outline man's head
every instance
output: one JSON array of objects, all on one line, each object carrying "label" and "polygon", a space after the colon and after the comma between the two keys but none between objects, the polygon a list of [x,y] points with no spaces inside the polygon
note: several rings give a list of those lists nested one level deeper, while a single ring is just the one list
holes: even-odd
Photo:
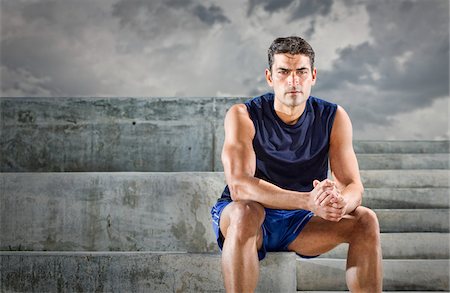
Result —
[{"label": "man's head", "polygon": [[271,72],[274,60],[274,54],[280,54],[287,53],[293,55],[301,54],[307,56],[310,60],[311,67],[311,71],[313,71],[315,54],[313,49],[308,42],[301,38],[294,36],[289,37],[281,37],[274,40],[268,50],[268,57],[269,69]]},{"label": "man's head", "polygon": [[290,37],[286,38],[277,38],[272,44],[269,49],[269,68],[265,71],[267,83],[272,87],[275,95],[275,107],[279,109],[283,107],[294,109],[294,108],[301,109],[305,104],[311,92],[311,87],[316,83],[316,70],[313,65],[314,61],[314,52],[311,46],[300,37]]}]

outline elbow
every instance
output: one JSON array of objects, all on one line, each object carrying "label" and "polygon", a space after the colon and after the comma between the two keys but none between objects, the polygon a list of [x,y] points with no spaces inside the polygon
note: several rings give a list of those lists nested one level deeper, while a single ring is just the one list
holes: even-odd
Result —
[{"label": "elbow", "polygon": [[364,187],[361,182],[359,185],[359,198],[357,202],[357,206],[361,206],[362,205],[362,201],[363,195],[365,191]]}]

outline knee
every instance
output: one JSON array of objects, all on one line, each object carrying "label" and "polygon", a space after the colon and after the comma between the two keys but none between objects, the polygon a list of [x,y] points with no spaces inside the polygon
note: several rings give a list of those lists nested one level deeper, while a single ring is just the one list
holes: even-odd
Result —
[{"label": "knee", "polygon": [[378,218],[375,212],[368,208],[360,206],[354,212],[356,220],[354,230],[355,236],[362,237],[367,241],[379,243],[380,239],[380,230]]},{"label": "knee", "polygon": [[265,217],[265,211],[263,206],[258,203],[250,201],[236,201],[231,208],[229,215],[230,215],[230,224],[228,229],[232,228],[235,233],[232,233],[238,237],[238,238],[243,239],[247,239],[256,236],[260,229]]}]

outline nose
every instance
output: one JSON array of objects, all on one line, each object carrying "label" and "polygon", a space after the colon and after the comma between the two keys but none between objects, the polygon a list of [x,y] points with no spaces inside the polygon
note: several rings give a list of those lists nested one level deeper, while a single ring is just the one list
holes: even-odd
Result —
[{"label": "nose", "polygon": [[288,77],[288,85],[291,86],[295,85],[299,85],[299,77],[295,72],[291,72],[289,76]]}]

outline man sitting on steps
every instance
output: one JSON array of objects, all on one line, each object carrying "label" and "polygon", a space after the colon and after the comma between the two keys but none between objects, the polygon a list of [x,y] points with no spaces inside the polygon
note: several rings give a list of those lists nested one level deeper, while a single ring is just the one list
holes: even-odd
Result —
[{"label": "man sitting on steps", "polygon": [[[222,154],[222,158],[227,184],[220,198],[211,210],[213,225],[222,254],[222,268],[226,292],[253,292],[257,286],[259,274],[259,261],[265,257],[266,251],[292,251],[303,257],[315,257],[332,249],[341,243],[349,243],[346,276],[346,282],[351,292],[382,292],[382,262],[378,219],[373,211],[361,205],[363,190],[357,161],[352,144],[352,126],[348,115],[342,107],[311,96],[311,88],[316,82],[317,72],[314,66],[314,51],[306,41],[299,37],[289,37],[275,39],[268,51],[269,66],[265,72],[266,80],[274,93],[268,93],[231,107],[225,116],[225,139]],[[333,180],[327,179],[329,159]]]}]

